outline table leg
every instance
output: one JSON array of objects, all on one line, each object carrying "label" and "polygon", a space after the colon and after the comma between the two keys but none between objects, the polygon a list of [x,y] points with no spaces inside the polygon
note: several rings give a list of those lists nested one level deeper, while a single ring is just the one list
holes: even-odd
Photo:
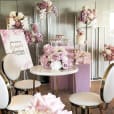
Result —
[{"label": "table leg", "polygon": [[76,89],[76,77],[74,72],[73,77],[73,93]]},{"label": "table leg", "polygon": [[33,79],[33,96],[35,93],[35,79]]},{"label": "table leg", "polygon": [[57,95],[58,95],[58,78],[56,76],[52,79],[54,79],[54,89],[53,93]]}]

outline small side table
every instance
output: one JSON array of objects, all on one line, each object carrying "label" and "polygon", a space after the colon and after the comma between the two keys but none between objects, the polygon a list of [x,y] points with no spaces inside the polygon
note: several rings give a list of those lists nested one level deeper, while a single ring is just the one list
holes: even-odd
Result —
[{"label": "small side table", "polygon": [[57,77],[60,76],[70,76],[72,74],[76,74],[78,72],[78,68],[75,66],[70,69],[66,70],[56,70],[46,69],[41,66],[42,65],[39,65],[32,67],[30,70],[31,73],[36,75],[39,76],[47,76],[54,77],[54,82],[56,86],[55,85],[55,89],[54,93],[57,93],[58,89],[58,82]]},{"label": "small side table", "polygon": [[[79,70],[77,70],[79,71],[73,74],[70,74],[70,75],[66,77],[67,76],[59,76],[55,78],[57,78],[58,88],[60,90],[67,90],[74,93],[77,92],[86,92],[90,91],[91,83],[90,84],[91,76],[90,78],[91,71],[90,64],[78,64],[77,66]],[[54,82],[54,77],[50,77],[50,84],[52,89],[56,89],[56,86]]]}]

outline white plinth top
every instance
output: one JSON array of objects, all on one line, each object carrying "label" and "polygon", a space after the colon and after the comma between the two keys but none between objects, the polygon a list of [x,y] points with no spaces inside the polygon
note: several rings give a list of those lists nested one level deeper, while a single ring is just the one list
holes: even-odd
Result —
[{"label": "white plinth top", "polygon": [[77,72],[78,72],[78,68],[75,66],[70,69],[64,70],[56,70],[46,69],[41,66],[42,65],[38,65],[33,67],[30,69],[30,71],[31,73],[36,75],[45,76],[57,76],[66,75],[73,74]]}]

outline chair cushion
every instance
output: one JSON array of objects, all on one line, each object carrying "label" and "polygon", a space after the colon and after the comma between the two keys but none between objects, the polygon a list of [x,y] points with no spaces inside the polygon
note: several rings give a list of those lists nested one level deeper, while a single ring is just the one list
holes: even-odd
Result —
[{"label": "chair cushion", "polygon": [[23,110],[26,108],[28,107],[26,106],[28,106],[30,102],[33,97],[32,95],[16,95],[18,96],[13,96],[11,100],[11,102],[8,106],[7,109],[10,110],[14,111]]},{"label": "chair cushion", "polygon": [[96,106],[102,103],[101,99],[100,98],[99,94],[94,93],[90,92],[79,92],[81,93],[76,93],[72,94],[69,98],[69,101],[74,104],[81,106]]},{"label": "chair cushion", "polygon": [[[33,80],[31,80],[27,79],[29,80],[25,80],[17,81],[14,86],[14,87],[20,89],[32,89],[33,87]],[[41,84],[41,82],[36,80],[35,81],[35,88],[39,87]]]}]

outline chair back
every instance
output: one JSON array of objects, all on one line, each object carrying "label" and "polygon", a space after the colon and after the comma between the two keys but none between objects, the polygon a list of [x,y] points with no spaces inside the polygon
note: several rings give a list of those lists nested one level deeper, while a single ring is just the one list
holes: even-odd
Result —
[{"label": "chair back", "polygon": [[21,66],[19,61],[20,61],[18,56],[14,54],[7,54],[3,59],[2,64],[2,68],[5,74],[8,78],[9,79],[14,81],[15,80],[19,78],[21,70]]},{"label": "chair back", "polygon": [[104,75],[103,78],[102,82],[101,91],[100,96],[101,94],[101,99],[106,103],[110,103],[114,97],[114,63],[110,64],[106,70]]},{"label": "chair back", "polygon": [[8,88],[9,84],[9,82],[2,72],[0,72],[0,109],[5,109],[9,103],[10,101],[10,94],[11,96],[10,91]]}]

